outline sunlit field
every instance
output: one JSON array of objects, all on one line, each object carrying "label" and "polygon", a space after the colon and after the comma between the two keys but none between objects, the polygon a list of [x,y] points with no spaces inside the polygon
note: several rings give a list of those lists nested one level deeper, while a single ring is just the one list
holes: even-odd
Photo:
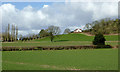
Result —
[{"label": "sunlit field", "polygon": [[3,70],[75,70],[73,69],[82,70],[117,70],[118,64],[118,49],[92,49],[87,50],[57,50],[53,51],[55,50],[48,51],[50,50],[40,51],[7,51],[3,52]]},{"label": "sunlit field", "polygon": [[118,69],[118,36],[119,28],[118,30],[119,24],[118,11],[118,2],[93,2],[95,1],[87,2],[80,2],[77,0],[79,2],[72,2],[72,0],[52,1],[46,0],[48,1],[31,2],[30,3],[29,0],[25,2],[15,2],[9,1],[11,2],[4,1],[2,2],[0,7],[2,12],[0,38],[0,65],[0,70],[5,70],[5,72],[11,70],[21,70],[25,71],[30,70],[42,70],[46,70],[49,72],[49,70],[56,72],[56,70],[64,71],[75,70],[89,71],[90,70],[94,71],[99,70],[108,70],[117,71]]},{"label": "sunlit field", "polygon": [[[92,42],[94,38],[94,36],[89,36],[82,34],[66,34],[64,35],[59,35],[59,37],[56,37],[54,40],[54,42],[50,42],[50,38],[48,37],[40,39],[37,39],[29,41],[25,41],[21,42],[23,41],[13,42],[8,42],[2,43],[2,46],[55,46],[64,45],[62,46],[66,45],[70,46],[68,45],[92,45]],[[106,41],[107,46],[109,44],[113,46],[118,45],[118,35],[105,35]]]},{"label": "sunlit field", "polygon": [[[102,48],[100,49],[86,49],[68,50],[41,50],[33,51],[35,50],[29,51],[3,51],[3,70],[117,70],[118,64],[118,49],[108,49]],[[60,36],[55,38],[53,43],[50,41],[49,37],[44,38],[40,39],[30,40],[32,41],[28,41],[6,42],[2,43],[2,46],[38,46],[65,46],[88,45],[92,45],[92,41],[94,37],[95,36],[87,36],[83,34],[68,34],[64,35],[60,35]],[[118,45],[118,39],[117,35],[108,35],[110,36],[105,36],[106,40],[106,45],[109,45],[114,46]]]}]

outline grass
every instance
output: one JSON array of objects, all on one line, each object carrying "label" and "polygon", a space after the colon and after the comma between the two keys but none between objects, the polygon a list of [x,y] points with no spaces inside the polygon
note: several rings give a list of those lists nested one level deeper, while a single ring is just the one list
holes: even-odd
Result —
[{"label": "grass", "polygon": [[58,46],[62,45],[63,46],[68,45],[66,46],[75,45],[91,45],[93,44],[89,41],[82,42],[80,41],[73,41],[59,42],[54,42],[46,41],[43,41],[39,42],[22,42],[8,43],[3,43],[2,46]]},{"label": "grass", "polygon": [[0,71],[2,71],[2,51],[0,51]]},{"label": "grass", "polygon": [[96,49],[90,50],[92,49],[88,50],[90,49],[86,50],[59,50],[53,51],[55,50],[51,51],[48,50],[44,51],[6,51],[2,53],[3,57],[3,70],[72,70],[76,69],[85,70],[117,70],[118,64],[118,49]]},{"label": "grass", "polygon": [[[63,35],[59,35],[59,39],[57,36],[54,40],[56,42],[50,42],[50,41],[49,37],[48,37],[41,39],[36,39],[31,41],[21,42],[20,41],[18,42],[4,43],[2,43],[2,46],[52,46],[67,45],[92,45],[92,42],[94,38],[94,36],[87,36],[83,34],[65,34]],[[118,35],[105,35],[106,41],[118,41]],[[106,44],[109,44],[114,46],[119,44],[116,42],[106,42]]]},{"label": "grass", "polygon": [[107,41],[118,41],[118,35],[105,35],[106,42]]},{"label": "grass", "polygon": [[108,45],[117,46],[118,44],[118,42],[107,42],[104,44]]},{"label": "grass", "polygon": [[[89,36],[82,34],[62,34],[64,35],[59,35],[59,37],[57,37],[56,36],[55,41],[93,41],[94,37],[95,36]],[[104,36],[106,40],[107,41],[118,41],[118,35],[106,35]],[[41,39],[37,39],[33,41],[50,41],[49,37]]]},{"label": "grass", "polygon": [[[72,70],[76,69],[85,70],[117,70],[118,64],[118,49],[89,49],[87,50],[55,50],[48,51],[50,50],[40,51],[3,51],[2,54],[3,66],[3,70]],[[19,42],[6,42],[2,43],[2,46],[51,46],[68,45],[92,45],[92,42],[94,38],[94,36],[87,36],[83,34],[67,34],[63,35],[60,35],[59,38],[55,38],[54,42],[50,42],[50,41],[49,37],[44,38],[42,39],[38,39],[30,41],[23,42],[17,41]],[[118,45],[118,35],[105,35],[106,40],[106,44],[108,44],[114,46]]]}]

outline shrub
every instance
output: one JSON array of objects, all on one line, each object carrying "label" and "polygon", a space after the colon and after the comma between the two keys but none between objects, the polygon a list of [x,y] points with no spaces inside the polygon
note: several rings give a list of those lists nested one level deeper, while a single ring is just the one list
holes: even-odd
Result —
[{"label": "shrub", "polygon": [[105,43],[106,39],[104,38],[103,34],[99,33],[95,35],[93,42],[94,45],[105,45]]},{"label": "shrub", "polygon": [[23,50],[21,49],[23,48],[19,48],[19,51]]},{"label": "shrub", "polygon": [[112,48],[112,46],[108,45],[97,45],[96,49],[97,48]]},{"label": "shrub", "polygon": [[38,50],[40,48],[34,48],[34,50]]}]

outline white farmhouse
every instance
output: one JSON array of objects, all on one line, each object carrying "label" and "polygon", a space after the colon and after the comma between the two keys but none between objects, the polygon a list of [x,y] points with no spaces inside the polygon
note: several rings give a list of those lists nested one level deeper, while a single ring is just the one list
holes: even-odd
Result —
[{"label": "white farmhouse", "polygon": [[74,33],[81,33],[82,31],[82,29],[76,29],[75,28]]}]

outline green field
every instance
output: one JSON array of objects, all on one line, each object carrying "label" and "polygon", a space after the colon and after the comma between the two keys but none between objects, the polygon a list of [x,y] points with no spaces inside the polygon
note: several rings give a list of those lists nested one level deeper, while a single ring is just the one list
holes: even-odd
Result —
[{"label": "green field", "polygon": [[51,51],[47,50],[48,51],[10,51],[12,52],[8,51],[3,52],[3,70],[72,70],[76,69],[85,70],[117,70],[118,64],[118,49],[92,49],[94,50],[88,49],[90,50],[59,50],[53,51],[55,50]]},{"label": "green field", "polygon": [[[80,45],[92,45],[92,42],[90,41],[71,41],[59,42],[55,42],[45,41],[42,41],[38,42],[17,42],[7,43],[3,43],[2,46],[67,46]],[[106,45],[110,45],[114,46],[118,45],[118,42],[106,42]]]},{"label": "green field", "polygon": [[[69,50],[49,50],[27,51],[3,51],[2,54],[3,66],[2,64],[3,70],[117,70],[118,64],[118,49],[106,49],[102,48],[104,49],[93,49]],[[19,41],[15,42],[4,42],[3,41],[2,46],[63,46],[68,45],[66,46],[73,45],[71,46],[80,45],[92,45],[92,42],[94,38],[94,36],[87,36],[83,34],[67,34],[63,35],[59,35],[59,37],[54,39],[54,42],[50,42],[50,41],[49,37],[48,37],[41,39],[37,39],[30,41],[23,42]],[[118,45],[118,35],[107,35],[105,36],[106,40],[106,45],[110,45],[114,46]]]},{"label": "green field", "polygon": [[0,51],[0,71],[2,71],[2,51]]},{"label": "green field", "polygon": [[[94,37],[95,36],[88,36],[84,34],[62,34],[64,35],[59,35],[59,37],[56,37],[54,41],[59,41],[57,42],[62,41],[93,41]],[[104,36],[107,42],[108,41],[118,41],[118,35],[104,35]],[[35,41],[50,41],[49,37],[46,38],[34,40]]]},{"label": "green field", "polygon": [[[56,42],[50,42],[50,38],[48,37],[41,39],[36,39],[31,41],[21,42],[22,41],[16,42],[2,43],[2,46],[56,46],[63,45],[61,46],[68,45],[92,45],[92,42],[94,38],[94,36],[89,36],[82,34],[65,34],[63,35],[59,35],[59,37],[57,37],[53,40]],[[118,41],[117,43],[118,39],[118,35],[105,35],[106,41],[113,41],[111,42],[106,42],[106,44],[109,44],[113,46],[118,45]]]}]

